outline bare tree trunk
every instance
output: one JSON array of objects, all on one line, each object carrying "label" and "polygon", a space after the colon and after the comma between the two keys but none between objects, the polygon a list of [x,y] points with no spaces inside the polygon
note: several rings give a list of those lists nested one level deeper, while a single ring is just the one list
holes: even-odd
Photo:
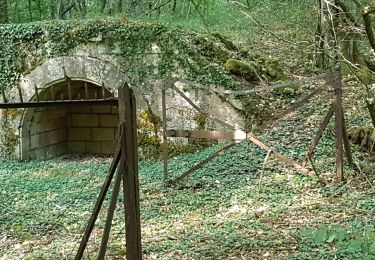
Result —
[{"label": "bare tree trunk", "polygon": [[16,22],[19,23],[21,22],[21,20],[19,8],[19,0],[15,0],[14,10],[14,14],[16,18]]},{"label": "bare tree trunk", "polygon": [[327,33],[325,29],[326,25],[326,22],[327,6],[324,0],[317,0],[318,7],[319,9],[316,33],[316,66],[320,68],[324,68],[327,65],[325,49],[325,43],[328,39]]},{"label": "bare tree trunk", "polygon": [[142,12],[142,0],[132,0],[130,4],[130,12],[135,15],[140,15]]},{"label": "bare tree trunk", "polygon": [[7,0],[0,0],[0,23],[7,23],[9,18],[8,15],[8,4]]},{"label": "bare tree trunk", "polygon": [[104,14],[106,8],[107,2],[107,0],[101,0],[100,4],[101,3],[100,11],[102,15],[103,14]]},{"label": "bare tree trunk", "polygon": [[118,0],[117,7],[118,13],[122,13],[123,11],[123,0]]},{"label": "bare tree trunk", "polygon": [[42,5],[41,0],[40,0],[36,1],[36,2],[38,10],[38,19],[41,20],[42,20]]},{"label": "bare tree trunk", "polygon": [[30,22],[33,21],[33,17],[32,6],[31,0],[28,0],[28,5],[29,19]]},{"label": "bare tree trunk", "polygon": [[49,5],[49,6],[50,19],[55,19],[55,9],[56,7],[55,2],[54,0],[50,0]]}]

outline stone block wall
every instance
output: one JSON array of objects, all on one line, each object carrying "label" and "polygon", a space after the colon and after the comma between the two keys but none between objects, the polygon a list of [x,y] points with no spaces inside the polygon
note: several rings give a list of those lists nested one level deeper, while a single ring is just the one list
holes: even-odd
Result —
[{"label": "stone block wall", "polygon": [[89,107],[73,106],[68,109],[67,122],[67,150],[71,153],[109,154],[115,153],[116,143],[116,138],[118,122],[118,116],[117,107],[107,106],[95,106]]},{"label": "stone block wall", "polygon": [[67,133],[66,129],[67,125],[66,118],[67,112],[67,108],[45,108],[41,109],[32,109],[30,116],[26,116],[23,122],[22,135],[23,142],[22,151],[22,155],[23,159],[36,159],[34,158],[42,159],[51,158],[63,154],[67,152],[66,144],[67,138]]},{"label": "stone block wall", "polygon": [[65,108],[54,108],[30,109],[25,115],[22,127],[22,159],[28,160],[31,159],[46,159],[65,154],[83,153],[92,154],[111,154],[115,152],[118,121],[118,108],[109,106],[72,106]]}]

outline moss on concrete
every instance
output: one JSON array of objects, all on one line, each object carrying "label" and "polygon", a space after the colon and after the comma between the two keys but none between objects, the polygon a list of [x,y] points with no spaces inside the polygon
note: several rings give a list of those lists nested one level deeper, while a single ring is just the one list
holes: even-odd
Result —
[{"label": "moss on concrete", "polygon": [[248,62],[243,61],[234,59],[229,59],[225,64],[224,66],[226,70],[249,81],[257,81],[258,77],[257,74],[257,70],[254,64],[252,64]]}]

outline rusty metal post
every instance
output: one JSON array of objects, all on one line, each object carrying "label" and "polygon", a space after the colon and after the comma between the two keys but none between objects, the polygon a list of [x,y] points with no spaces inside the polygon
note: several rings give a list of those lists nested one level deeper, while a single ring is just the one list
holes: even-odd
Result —
[{"label": "rusty metal post", "polygon": [[163,141],[162,147],[163,149],[163,160],[164,180],[165,185],[168,181],[168,145],[167,128],[166,103],[166,91],[163,85],[162,94],[162,113]]},{"label": "rusty metal post", "polygon": [[87,244],[88,241],[93,229],[106,195],[108,191],[114,175],[117,167],[119,163],[121,154],[121,147],[119,142],[116,151],[115,156],[110,167],[108,174],[104,182],[99,195],[93,211],[83,236],[78,250],[75,259],[78,260],[82,259],[82,257],[86,248]]},{"label": "rusty metal post", "polygon": [[343,125],[343,118],[342,95],[342,84],[341,73],[337,72],[334,76],[333,85],[335,93],[335,124],[336,146],[336,177],[338,181],[344,181],[343,157],[343,134],[344,130]]},{"label": "rusty metal post", "polygon": [[141,234],[140,213],[139,190],[138,167],[137,135],[136,101],[133,92],[126,83],[124,86],[119,88],[119,108],[120,122],[124,124],[124,137],[121,145],[123,152],[121,155],[121,161],[125,163],[123,181],[124,204],[126,236],[126,240],[127,260],[138,260],[142,259]]},{"label": "rusty metal post", "polygon": [[330,108],[327,114],[320,125],[318,130],[316,134],[312,140],[308,149],[306,157],[302,165],[304,168],[307,164],[307,163],[311,157],[322,136],[331,118],[336,110],[335,105],[335,103],[333,103]]},{"label": "rusty metal post", "polygon": [[[98,259],[104,260],[108,244],[113,219],[118,199],[118,196],[120,191],[121,183],[123,175],[123,170],[125,166],[125,162],[121,161],[117,171],[113,187],[113,190],[111,196],[110,204],[108,208],[106,221],[104,230],[103,232],[101,244],[98,256]],[[121,138],[119,141],[121,142],[124,137],[122,133],[121,135],[120,134]],[[119,130],[123,133],[123,127],[122,124]]]}]

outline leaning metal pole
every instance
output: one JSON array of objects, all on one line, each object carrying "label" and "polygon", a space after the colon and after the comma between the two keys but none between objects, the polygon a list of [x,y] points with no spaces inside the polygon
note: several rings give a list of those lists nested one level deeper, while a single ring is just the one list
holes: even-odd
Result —
[{"label": "leaning metal pole", "polygon": [[124,86],[119,89],[119,99],[120,134],[120,138],[114,161],[111,166],[109,173],[105,181],[87,226],[75,259],[78,260],[82,259],[85,250],[106,195],[108,191],[117,168],[117,173],[108,214],[106,223],[105,234],[103,234],[102,243],[99,255],[99,259],[104,259],[114,212],[121,183],[123,184],[124,202],[127,260],[142,260],[141,233],[140,214],[139,191],[138,168],[137,135],[137,127],[136,100],[133,92],[126,83]]}]

